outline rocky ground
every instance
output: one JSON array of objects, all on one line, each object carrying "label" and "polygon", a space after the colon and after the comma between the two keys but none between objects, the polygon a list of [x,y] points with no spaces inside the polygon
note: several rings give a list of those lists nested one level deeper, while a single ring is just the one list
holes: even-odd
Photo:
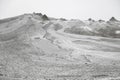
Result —
[{"label": "rocky ground", "polygon": [[95,21],[91,19],[85,21],[75,20],[58,19],[49,17],[40,13],[35,13],[31,14],[26,14],[18,16],[11,18],[0,20],[0,80],[120,80],[120,38],[119,40],[120,34],[120,22],[113,17],[108,21],[98,20],[100,21]]}]

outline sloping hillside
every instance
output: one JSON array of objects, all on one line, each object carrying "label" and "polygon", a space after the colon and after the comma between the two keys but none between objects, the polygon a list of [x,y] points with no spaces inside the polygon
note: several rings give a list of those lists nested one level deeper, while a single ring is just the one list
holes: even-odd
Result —
[{"label": "sloping hillside", "polygon": [[100,21],[95,21],[90,19],[85,21],[77,20],[67,20],[62,18],[60,19],[52,18],[47,16],[40,13],[34,13],[32,14],[26,14],[18,16],[11,18],[0,20],[0,80],[111,80],[120,79],[120,30],[120,22],[114,18],[113,18],[108,21],[98,20]]}]

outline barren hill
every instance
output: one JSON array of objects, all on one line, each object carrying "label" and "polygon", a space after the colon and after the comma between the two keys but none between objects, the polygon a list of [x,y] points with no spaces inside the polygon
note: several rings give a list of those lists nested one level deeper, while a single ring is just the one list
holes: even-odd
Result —
[{"label": "barren hill", "polygon": [[0,21],[0,80],[113,80],[120,79],[120,21],[112,17],[109,21],[106,21],[102,20],[96,21],[91,19],[83,21],[75,19],[67,20],[68,19],[59,18],[61,19],[53,18],[49,17],[40,13],[35,13],[31,14],[26,14],[14,17],[1,20]]}]

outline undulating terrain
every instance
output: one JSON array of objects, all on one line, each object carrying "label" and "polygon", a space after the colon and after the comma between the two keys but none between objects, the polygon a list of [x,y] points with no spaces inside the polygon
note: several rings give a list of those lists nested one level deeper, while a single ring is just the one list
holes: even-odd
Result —
[{"label": "undulating terrain", "polygon": [[0,80],[120,80],[120,21],[115,19],[113,16],[109,21],[100,20],[96,21],[90,18],[90,19],[82,21],[80,20],[74,19],[68,20],[63,18],[57,19],[59,18],[55,18],[49,17],[40,13],[35,13],[31,14],[25,14],[10,18],[0,20]]}]

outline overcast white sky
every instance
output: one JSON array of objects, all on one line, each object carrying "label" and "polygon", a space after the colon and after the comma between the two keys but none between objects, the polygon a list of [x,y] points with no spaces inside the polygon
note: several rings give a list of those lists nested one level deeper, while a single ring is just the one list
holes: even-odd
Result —
[{"label": "overcast white sky", "polygon": [[91,17],[92,18],[97,20],[99,19],[103,19],[107,20],[111,17],[113,16],[120,20],[120,0],[0,0],[0,19],[5,18],[13,16],[20,15],[25,13],[40,12],[44,14],[47,14],[48,16],[53,17],[59,18],[61,17],[71,19],[71,18],[85,20]]}]

